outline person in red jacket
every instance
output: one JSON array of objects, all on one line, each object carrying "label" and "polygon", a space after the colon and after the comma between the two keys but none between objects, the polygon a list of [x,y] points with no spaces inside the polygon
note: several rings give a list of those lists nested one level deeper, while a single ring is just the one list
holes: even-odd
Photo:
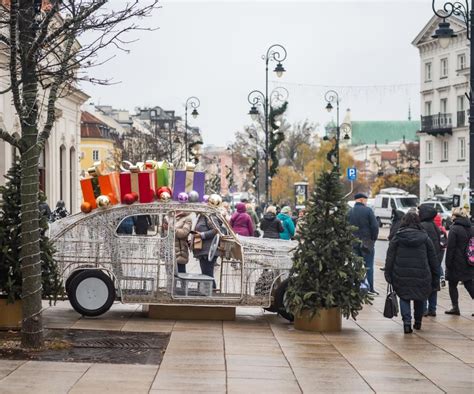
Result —
[{"label": "person in red jacket", "polygon": [[234,232],[242,236],[254,236],[254,230],[253,223],[252,219],[246,210],[246,205],[243,203],[237,203],[236,206],[236,211],[231,218],[230,223]]}]

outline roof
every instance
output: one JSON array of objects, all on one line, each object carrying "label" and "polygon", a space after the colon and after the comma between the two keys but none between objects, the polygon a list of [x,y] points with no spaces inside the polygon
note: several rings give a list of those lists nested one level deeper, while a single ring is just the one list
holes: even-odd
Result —
[{"label": "roof", "polygon": [[376,142],[381,143],[390,142],[403,140],[404,136],[406,141],[415,141],[418,139],[417,132],[421,127],[420,121],[352,121],[352,130],[351,145],[363,145],[372,144]]},{"label": "roof", "polygon": [[111,139],[109,132],[111,131],[109,126],[93,115],[86,111],[81,112],[81,138],[104,138]]},{"label": "roof", "polygon": [[386,161],[390,161],[397,160],[398,156],[398,153],[395,151],[384,151],[382,152],[381,153],[381,159]]}]

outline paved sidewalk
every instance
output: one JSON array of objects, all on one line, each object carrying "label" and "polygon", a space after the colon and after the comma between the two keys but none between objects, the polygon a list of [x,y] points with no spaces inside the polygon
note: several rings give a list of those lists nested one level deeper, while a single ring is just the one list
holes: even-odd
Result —
[{"label": "paved sidewalk", "polygon": [[[219,392],[224,393],[322,393],[420,392],[474,393],[474,331],[473,304],[463,288],[460,288],[462,317],[444,315],[444,310],[450,306],[447,288],[440,293],[438,317],[424,319],[422,330],[411,335],[404,335],[400,318],[389,320],[382,317],[384,299],[382,295],[376,298],[373,306],[366,307],[355,322],[343,320],[343,332],[335,334],[306,333],[294,330],[292,325],[273,314],[263,312],[257,308],[239,308],[236,322],[164,321],[141,318],[138,305],[114,305],[111,311],[97,319],[81,319],[66,302],[47,309],[45,316],[46,325],[51,328],[72,328],[153,332],[171,332],[170,342],[160,367],[152,365],[125,365],[0,360],[0,393],[135,393]],[[382,272],[377,269],[376,278],[380,289],[384,288]]]}]

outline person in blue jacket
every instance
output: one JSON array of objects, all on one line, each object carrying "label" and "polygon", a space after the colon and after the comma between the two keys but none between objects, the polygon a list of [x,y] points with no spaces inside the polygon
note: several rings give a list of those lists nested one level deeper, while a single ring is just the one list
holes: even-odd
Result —
[{"label": "person in blue jacket", "polygon": [[295,226],[291,217],[291,213],[292,213],[290,206],[286,206],[281,209],[281,210],[277,217],[281,222],[283,226],[284,231],[280,233],[280,239],[289,240],[294,236],[295,232]]}]

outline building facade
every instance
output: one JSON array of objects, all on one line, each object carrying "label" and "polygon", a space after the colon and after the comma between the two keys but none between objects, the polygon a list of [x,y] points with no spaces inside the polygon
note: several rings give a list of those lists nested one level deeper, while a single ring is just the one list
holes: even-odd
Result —
[{"label": "building facade", "polygon": [[439,17],[433,16],[412,43],[419,50],[420,56],[421,87],[420,94],[421,109],[420,148],[420,197],[424,199],[440,193],[450,194],[468,185],[469,151],[468,112],[468,101],[465,95],[469,90],[469,79],[470,71],[468,61],[470,57],[469,44],[466,33],[465,23],[454,16],[448,18],[452,28],[458,34],[456,38],[451,39],[447,48],[442,48],[437,39],[431,38],[440,23]]},{"label": "building facade", "polygon": [[[74,90],[70,95],[60,98],[57,103],[57,119],[39,162],[39,170],[40,188],[46,195],[48,203],[53,210],[58,200],[64,200],[67,209],[71,212],[78,212],[82,197],[80,190],[79,176],[80,170],[79,162],[80,158],[80,122],[81,106],[89,97],[80,90]],[[0,126],[13,134],[20,135],[21,133],[19,121],[12,103],[11,93],[0,94]],[[5,174],[14,162],[15,150],[7,143],[0,139],[0,175]],[[9,83],[8,79],[0,78],[0,89],[5,89]],[[5,178],[0,176],[0,184],[5,184]]]}]

